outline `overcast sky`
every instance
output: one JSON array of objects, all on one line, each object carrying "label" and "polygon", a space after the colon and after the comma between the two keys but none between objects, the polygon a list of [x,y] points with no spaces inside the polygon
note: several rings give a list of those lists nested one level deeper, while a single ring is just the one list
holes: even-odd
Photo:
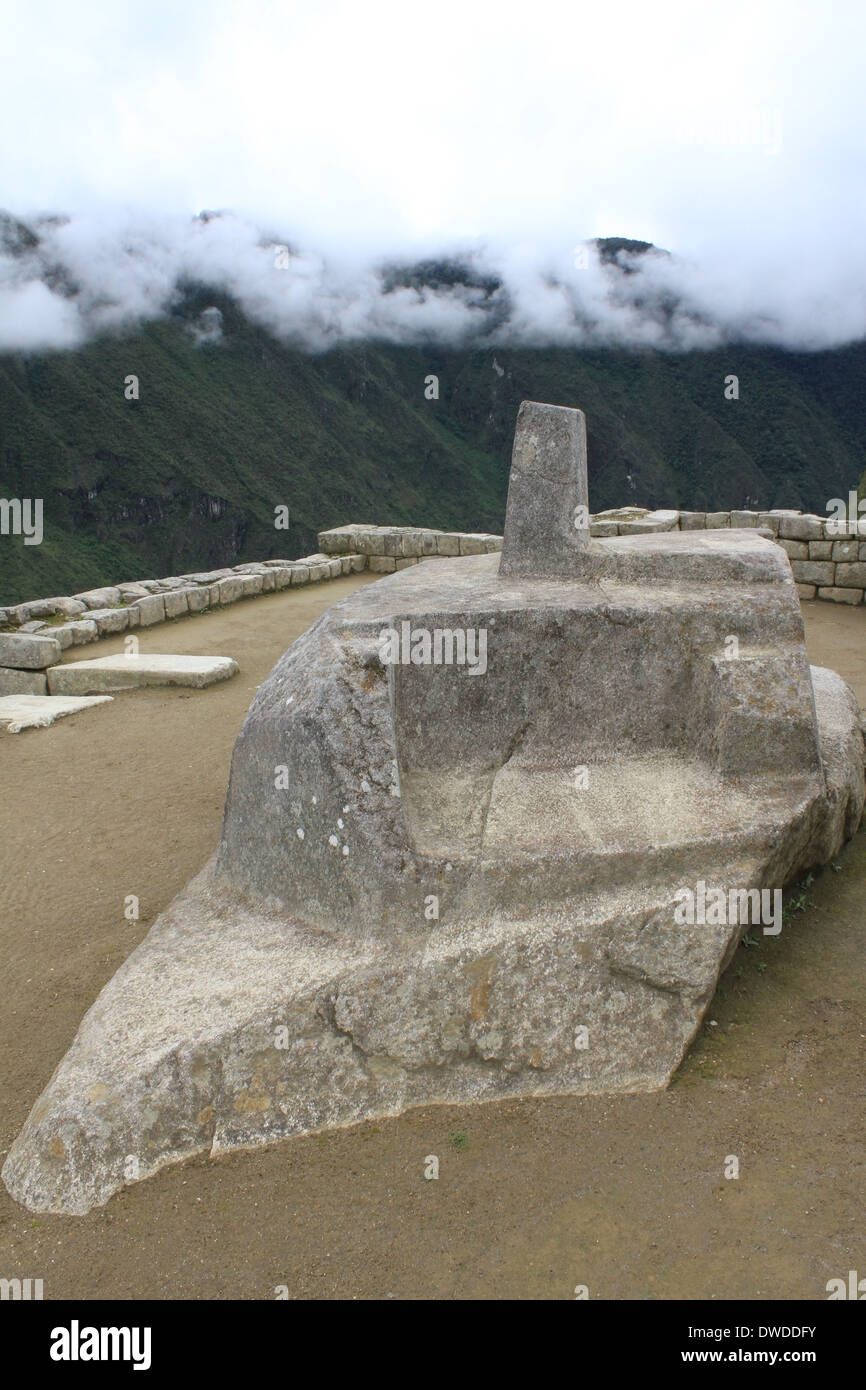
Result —
[{"label": "overcast sky", "polygon": [[[680,286],[699,310],[754,335],[802,346],[847,341],[866,332],[866,182],[864,166],[866,7],[853,0],[731,0],[723,6],[680,0],[610,5],[472,0],[270,3],[265,0],[7,1],[0,33],[2,136],[0,204],[17,214],[67,212],[77,229],[54,254],[73,257],[85,293],[76,320],[22,279],[22,267],[0,267],[0,344],[75,341],[104,277],[124,314],[154,311],[180,264],[198,256],[181,229],[203,208],[232,209],[237,216],[227,243],[224,229],[194,243],[227,280],[257,245],[256,228],[308,251],[306,294],[332,301],[338,277],[338,336],[376,326],[367,267],[388,254],[418,255],[469,247],[506,274],[525,319],[556,335],[561,306],[535,304],[546,274],[569,275],[576,245],[588,237],[616,235],[650,240],[676,253]],[[236,272],[233,288],[279,328],[292,316],[286,279],[252,272]],[[153,249],[150,283],[129,275],[123,251],[140,241]],[[592,266],[577,288],[599,304],[606,294]],[[621,317],[619,336],[642,335]]]}]

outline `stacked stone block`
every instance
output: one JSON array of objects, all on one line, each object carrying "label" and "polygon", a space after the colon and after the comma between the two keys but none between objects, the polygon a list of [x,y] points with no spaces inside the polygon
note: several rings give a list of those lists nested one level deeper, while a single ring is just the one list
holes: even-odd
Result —
[{"label": "stacked stone block", "polygon": [[5,654],[0,640],[0,694],[46,694],[45,669],[59,660],[61,651],[114,635],[292,587],[322,582],[365,570],[385,574],[413,565],[428,557],[478,554],[502,548],[502,538],[485,534],[451,533],[412,527],[381,527],[352,525],[321,533],[319,552],[297,560],[275,559],[162,578],[131,581],[66,596],[31,601],[0,609],[0,639],[38,637],[50,646],[52,658],[39,667],[26,667],[20,656],[23,646],[12,643]]}]

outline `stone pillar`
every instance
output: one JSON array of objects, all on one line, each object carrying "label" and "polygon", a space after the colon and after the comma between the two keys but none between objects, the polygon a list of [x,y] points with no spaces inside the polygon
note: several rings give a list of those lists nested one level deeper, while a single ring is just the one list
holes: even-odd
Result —
[{"label": "stone pillar", "polygon": [[583,557],[589,545],[586,421],[582,410],[524,400],[519,408],[512,457],[500,575],[514,577],[573,577],[581,573]]}]

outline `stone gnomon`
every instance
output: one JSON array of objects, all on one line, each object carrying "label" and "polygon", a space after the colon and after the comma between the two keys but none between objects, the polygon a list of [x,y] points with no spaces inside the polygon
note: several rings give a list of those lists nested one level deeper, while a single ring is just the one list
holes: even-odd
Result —
[{"label": "stone gnomon", "polygon": [[[214,858],[162,916],[98,998],[7,1157],[2,1176],[13,1196],[34,1210],[83,1213],[125,1184],[192,1153],[245,1147],[432,1102],[463,1102],[507,1096],[644,1090],[664,1086],[682,1058],[745,928],[743,921],[681,926],[674,916],[679,893],[700,883],[731,890],[774,888],[834,855],[860,822],[864,798],[864,741],[855,696],[836,674],[807,664],[800,610],[787,556],[755,531],[663,533],[594,540],[587,533],[585,421],[580,411],[524,402],[518,415],[503,553],[424,563],[357,591],[331,608],[284,656],[258,691],[235,746],[221,842]],[[382,633],[412,631],[486,633],[485,671],[449,661],[383,660]]]}]

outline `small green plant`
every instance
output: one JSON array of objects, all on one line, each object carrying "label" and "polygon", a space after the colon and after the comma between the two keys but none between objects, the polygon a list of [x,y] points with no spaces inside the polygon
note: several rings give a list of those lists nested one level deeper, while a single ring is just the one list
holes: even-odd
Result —
[{"label": "small green plant", "polygon": [[[783,922],[788,922],[794,914],[799,914],[815,904],[808,897],[808,890],[814,882],[814,875],[810,872],[797,884],[795,893],[784,905],[782,914]],[[838,867],[835,863],[832,867],[838,871]]]},{"label": "small green plant", "polygon": [[467,1148],[469,1143],[469,1139],[467,1133],[463,1131],[454,1132],[450,1137],[450,1141],[453,1147],[459,1150]]}]

